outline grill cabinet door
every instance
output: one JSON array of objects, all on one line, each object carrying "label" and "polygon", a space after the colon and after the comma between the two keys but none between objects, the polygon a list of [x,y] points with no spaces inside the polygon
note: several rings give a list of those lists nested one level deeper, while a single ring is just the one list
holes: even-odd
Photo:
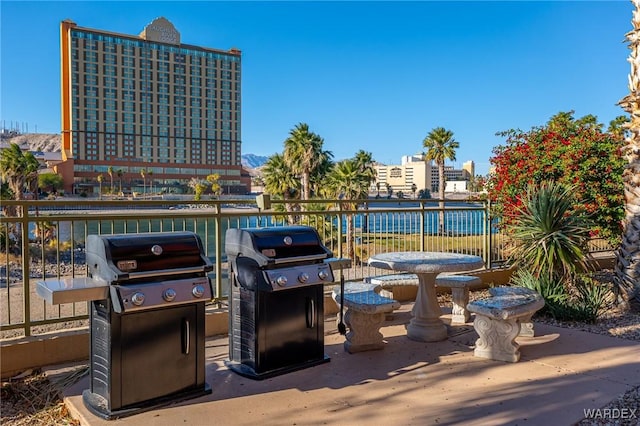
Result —
[{"label": "grill cabinet door", "polygon": [[316,285],[275,292],[260,292],[260,303],[258,317],[258,344],[259,370],[264,371],[291,366],[313,360],[323,359],[324,355],[323,293],[323,285]]},{"label": "grill cabinet door", "polygon": [[195,386],[199,381],[197,376],[198,326],[197,310],[200,304],[186,305],[128,314],[122,316],[121,328],[122,350],[121,356],[122,406],[128,405],[167,395]]}]

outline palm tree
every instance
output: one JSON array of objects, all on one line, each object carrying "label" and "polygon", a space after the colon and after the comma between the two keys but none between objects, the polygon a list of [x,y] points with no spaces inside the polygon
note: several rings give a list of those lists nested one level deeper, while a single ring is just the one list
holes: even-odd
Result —
[{"label": "palm tree", "polygon": [[[274,154],[268,159],[263,168],[264,184],[265,192],[272,195],[281,197],[286,201],[296,198],[299,192],[299,181],[290,167],[288,163],[284,160],[284,156],[280,154]],[[288,212],[294,210],[293,204],[287,202],[285,206]]]},{"label": "palm tree", "polygon": [[358,167],[363,175],[371,182],[375,179],[376,175],[376,171],[373,165],[373,158],[371,153],[363,150],[359,150],[355,155],[354,159]]},{"label": "palm tree", "polygon": [[152,197],[153,195],[153,170],[148,170],[147,173],[150,179],[150,191]]},{"label": "palm tree", "polygon": [[[17,144],[12,143],[9,147],[0,151],[0,171],[3,179],[7,184],[12,193],[15,200],[22,200],[24,191],[28,188],[32,186],[34,180],[37,181],[37,172],[39,168],[39,164],[37,160],[31,152],[23,152]],[[7,209],[7,215],[15,215],[20,213],[14,209]]]},{"label": "palm tree", "polygon": [[102,188],[103,176],[104,175],[100,174],[97,176],[97,180],[99,184],[99,199],[101,199],[102,193]]},{"label": "palm tree", "polygon": [[[37,178],[39,166],[38,162],[31,152],[24,153],[17,144],[12,143],[9,147],[0,151],[0,171],[2,178],[7,185],[15,200],[22,200],[25,189],[32,186],[33,181],[37,182]],[[3,206],[4,215],[11,216],[18,216],[22,215],[22,210],[14,206]],[[21,223],[16,223],[12,230],[14,234],[14,240],[16,243],[16,247],[20,247],[21,237]],[[8,228],[6,232],[10,232]]]},{"label": "palm tree", "polygon": [[625,140],[626,144],[623,149],[623,155],[629,161],[623,173],[623,178],[626,208],[626,215],[623,225],[622,243],[616,253],[616,262],[615,271],[619,286],[624,289],[626,298],[633,299],[640,305],[640,162],[640,71],[638,61],[640,57],[640,4],[635,0],[635,10],[632,16],[633,29],[626,34],[630,51],[629,60],[631,67],[629,78],[629,94],[620,101],[620,105],[630,114],[631,121],[623,126],[629,130]]},{"label": "palm tree", "polygon": [[[313,195],[317,197],[320,196],[324,196],[326,192],[324,187],[325,179],[334,166],[334,162],[332,160],[333,154],[328,151],[323,151],[321,163],[314,169],[310,176],[310,190]],[[306,208],[310,208],[311,204],[305,204]]]},{"label": "palm tree", "polygon": [[310,199],[311,185],[311,174],[326,160],[327,156],[333,156],[329,151],[323,151],[322,148],[324,141],[319,135],[309,131],[309,126],[305,123],[300,123],[291,130],[289,136],[284,142],[285,147],[284,152],[284,159],[289,165],[293,173],[299,177],[301,182],[301,197],[304,201]]},{"label": "palm tree", "polygon": [[[341,199],[341,208],[345,210],[352,210],[357,207],[353,200],[366,198],[368,194],[368,189],[374,176],[362,173],[362,163],[358,158],[354,158],[338,162],[327,177],[327,186],[330,190],[333,196]],[[356,259],[353,244],[353,214],[346,214],[347,221],[346,246],[347,253],[350,258]]]},{"label": "palm tree", "polygon": [[107,172],[110,178],[110,193],[113,194],[113,172],[114,174],[113,166],[109,166]]},{"label": "palm tree", "polygon": [[143,180],[143,197],[145,196],[146,192],[146,171],[144,168],[140,170],[140,174]]},{"label": "palm tree", "polygon": [[122,169],[118,169],[117,172],[116,172],[119,179],[119,190],[122,194],[122,181],[123,171]]},{"label": "palm tree", "polygon": [[453,132],[442,127],[436,127],[428,134],[423,141],[423,146],[427,151],[425,154],[425,160],[429,161],[433,160],[438,167],[439,177],[439,197],[440,201],[439,206],[440,210],[439,215],[439,235],[444,234],[444,215],[445,181],[445,160],[455,161],[456,157],[455,150],[459,148],[459,143],[453,137]]}]

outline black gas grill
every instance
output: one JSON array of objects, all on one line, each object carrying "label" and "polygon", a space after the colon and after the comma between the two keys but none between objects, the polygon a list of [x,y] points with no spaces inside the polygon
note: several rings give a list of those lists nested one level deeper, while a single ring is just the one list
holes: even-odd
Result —
[{"label": "black gas grill", "polygon": [[91,280],[108,286],[108,297],[91,302],[91,352],[90,356],[91,388],[83,393],[84,404],[96,415],[109,419],[130,415],[162,405],[211,393],[211,389],[205,381],[205,302],[212,298],[212,289],[207,273],[214,268],[205,256],[200,238],[192,232],[172,232],[166,233],[105,235],[89,235],[86,242],[87,263]]},{"label": "black gas grill", "polygon": [[226,234],[225,249],[230,264],[229,359],[226,365],[234,372],[253,379],[262,379],[320,364],[330,360],[324,353],[324,284],[334,281],[333,273],[327,261],[333,254],[321,242],[318,233],[314,228],[302,226],[240,229],[229,229]]}]

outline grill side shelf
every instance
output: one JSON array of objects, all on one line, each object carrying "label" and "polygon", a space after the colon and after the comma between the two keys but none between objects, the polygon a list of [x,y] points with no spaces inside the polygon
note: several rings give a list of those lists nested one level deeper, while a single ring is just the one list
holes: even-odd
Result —
[{"label": "grill side shelf", "polygon": [[103,282],[93,280],[87,277],[66,278],[38,281],[36,288],[37,294],[49,303],[54,305],[106,299],[108,295],[108,284]]}]

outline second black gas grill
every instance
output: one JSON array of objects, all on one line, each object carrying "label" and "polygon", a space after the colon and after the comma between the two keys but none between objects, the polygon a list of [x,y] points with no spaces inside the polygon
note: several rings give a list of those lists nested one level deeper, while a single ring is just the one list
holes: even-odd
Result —
[{"label": "second black gas grill", "polygon": [[324,363],[330,360],[324,353],[324,284],[334,280],[331,268],[326,261],[333,255],[322,243],[316,229],[305,226],[288,226],[286,227],[229,229],[226,234],[225,249],[230,266],[229,347],[228,367],[235,372],[249,378],[262,379]]}]

